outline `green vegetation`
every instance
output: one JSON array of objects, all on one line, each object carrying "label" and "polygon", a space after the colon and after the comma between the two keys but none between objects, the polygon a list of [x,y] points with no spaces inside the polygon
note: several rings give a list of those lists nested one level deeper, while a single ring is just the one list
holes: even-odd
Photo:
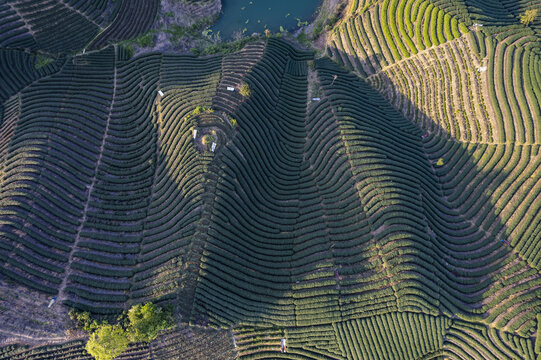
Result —
[{"label": "green vegetation", "polygon": [[85,348],[89,354],[93,356],[97,360],[111,360],[115,358],[125,351],[129,343],[129,341],[125,331],[120,325],[112,325],[106,324],[99,327],[91,333]]},{"label": "green vegetation", "polygon": [[206,29],[212,22],[212,20],[209,16],[196,22],[189,27],[181,26],[174,24],[163,31],[170,34],[171,36],[170,40],[173,42],[178,42],[182,38],[186,37],[197,38],[201,36],[202,31]]},{"label": "green vegetation", "polygon": [[38,54],[36,58],[35,69],[40,69],[44,67],[53,62],[54,62],[54,59],[51,58],[40,54]]},{"label": "green vegetation", "polygon": [[117,45],[123,46],[127,51],[131,52],[133,57],[133,46],[137,46],[140,48],[145,48],[154,47],[157,30],[149,30],[149,31],[135,38],[127,40],[119,41]]},{"label": "green vegetation", "polygon": [[214,109],[210,107],[198,106],[196,106],[194,110],[187,114],[186,118],[190,118],[190,117],[199,115],[205,113],[213,113],[214,111]]},{"label": "green vegetation", "polygon": [[191,51],[196,55],[202,55],[223,54],[225,55],[240,51],[245,45],[253,41],[258,40],[251,37],[246,37],[241,39],[229,42],[205,42],[197,47],[192,48]]},{"label": "green vegetation", "polygon": [[85,347],[88,352],[98,360],[110,360],[115,358],[125,351],[130,343],[141,342],[149,342],[157,338],[160,331],[173,327],[172,314],[152,303],[133,305],[127,312],[118,317],[120,323],[114,324],[110,324],[106,321],[93,319],[90,313],[84,312],[70,311],[70,316],[76,327],[83,330],[89,334],[89,339]]},{"label": "green vegetation", "polygon": [[143,35],[134,40],[140,47],[150,47],[154,46],[154,31],[149,31],[149,32]]},{"label": "green vegetation", "polygon": [[311,41],[309,39],[307,35],[303,30],[297,35],[297,39],[299,43],[305,46],[309,46],[311,45]]},{"label": "green vegetation", "polygon": [[203,144],[206,145],[213,143],[215,140],[214,136],[210,134],[207,134],[203,136],[202,141]]},{"label": "green vegetation", "polygon": [[[541,210],[541,47],[536,16],[524,27],[517,19],[536,6],[529,1],[501,1],[355,0],[335,15],[317,18],[312,35],[331,30],[317,41],[330,54],[298,48],[298,43],[309,46],[307,33],[272,35],[224,43],[207,28],[170,28],[175,47],[201,55],[132,51],[155,41],[143,15],[131,22],[119,13],[119,24],[104,24],[99,0],[71,1],[65,12],[69,29],[82,29],[74,43],[95,44],[84,54],[52,36],[28,8],[39,0],[14,0],[0,10],[6,25],[0,28],[0,276],[7,291],[0,291],[0,331],[16,336],[15,326],[25,329],[25,337],[63,337],[62,307],[67,306],[75,326],[70,335],[88,334],[89,339],[36,347],[13,345],[0,347],[0,360],[90,359],[85,349],[97,359],[286,359],[327,360],[366,359],[414,359],[535,360],[541,354]],[[38,316],[20,320],[17,315],[32,307]],[[48,310],[45,295],[61,299]],[[92,37],[94,23],[109,29]],[[218,152],[205,151],[213,141],[219,143]],[[25,31],[24,23],[35,24],[36,33]],[[116,11],[131,12],[119,1]],[[47,6],[42,10],[51,16],[58,13]]]},{"label": "green vegetation", "polygon": [[248,98],[252,95],[252,90],[249,84],[245,83],[243,83],[240,88],[240,93],[243,97]]},{"label": "green vegetation", "polygon": [[531,10],[526,10],[520,17],[520,19],[521,23],[527,26],[531,24],[536,18],[538,13],[538,9],[529,9]]},{"label": "green vegetation", "polygon": [[228,116],[228,120],[231,126],[234,128],[238,125],[236,119],[230,116]]},{"label": "green vegetation", "polygon": [[171,313],[163,309],[152,303],[147,303],[143,305],[140,304],[132,306],[128,311],[127,316],[128,321],[126,331],[128,337],[131,342],[149,342],[157,338],[159,332],[172,326]]},{"label": "green vegetation", "polygon": [[323,31],[324,26],[324,22],[321,20],[319,20],[315,22],[314,28],[312,34],[313,35],[313,39],[317,39],[320,36]]},{"label": "green vegetation", "polygon": [[86,332],[90,333],[97,329],[102,323],[97,320],[92,318],[90,312],[84,312],[76,311],[75,309],[71,309],[69,313],[70,318],[75,325],[76,328],[84,330]]}]

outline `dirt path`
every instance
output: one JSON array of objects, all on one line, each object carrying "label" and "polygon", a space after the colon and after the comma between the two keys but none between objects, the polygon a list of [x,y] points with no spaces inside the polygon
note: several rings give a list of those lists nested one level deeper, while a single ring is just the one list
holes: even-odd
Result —
[{"label": "dirt path", "polygon": [[60,302],[66,299],[65,289],[69,275],[71,274],[71,266],[74,254],[79,242],[81,233],[87,218],[87,214],[91,196],[97,179],[98,168],[100,167],[104,149],[105,142],[108,136],[109,127],[116,95],[117,81],[117,65],[116,61],[117,53],[117,48],[115,44],[114,74],[113,83],[113,92],[105,129],[100,148],[97,162],[95,167],[94,174],[89,187],[83,211],[83,216],[80,224],[77,230],[76,236],[69,255],[67,270],[62,282],[59,288],[59,292],[57,297],[57,301]]},{"label": "dirt path", "polygon": [[60,3],[67,8],[76,13],[80,15],[90,22],[96,26],[101,30],[103,28],[100,25],[90,18],[85,14],[78,10],[74,8],[70,5],[65,2],[62,2],[62,1],[58,3]]},{"label": "dirt path", "polygon": [[[433,46],[426,49],[418,52],[416,55],[412,55],[408,57],[405,57],[400,60],[393,63],[387,66],[382,67],[375,73],[366,77],[367,81],[368,80],[376,76],[380,73],[393,68],[403,63],[422,56],[425,55],[430,58],[433,58],[432,52],[436,50],[441,49],[445,50],[445,47],[458,42],[463,37],[459,37],[436,46]],[[467,35],[462,35],[465,36]]]},{"label": "dirt path", "polygon": [[7,5],[18,15],[21,20],[25,25],[25,26],[28,30],[30,34],[34,37],[35,33],[31,26],[29,25],[24,17],[12,3],[8,2],[6,2],[6,6]]},{"label": "dirt path", "polygon": [[[44,342],[49,343],[63,342],[69,339],[67,336],[57,337],[37,337],[33,335],[28,335],[21,333],[16,333],[0,329],[0,334],[13,338],[13,343],[20,343],[22,339],[25,344],[37,344],[42,345]],[[9,339],[2,345],[6,345],[12,343]]]}]

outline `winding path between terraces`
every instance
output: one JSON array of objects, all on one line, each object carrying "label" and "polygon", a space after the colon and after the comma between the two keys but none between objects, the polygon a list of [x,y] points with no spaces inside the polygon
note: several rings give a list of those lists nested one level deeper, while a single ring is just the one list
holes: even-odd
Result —
[{"label": "winding path between terraces", "polygon": [[73,261],[74,254],[80,240],[81,233],[87,218],[87,214],[91,196],[97,179],[98,170],[101,164],[105,142],[108,136],[110,121],[115,101],[117,84],[117,47],[115,46],[114,72],[113,81],[113,91],[112,98],[109,109],[103,138],[102,139],[98,157],[94,171],[94,174],[89,185],[82,216],[81,222],[77,230],[76,236],[69,255],[67,270],[59,289],[57,300],[59,302],[66,300],[65,290],[69,276],[71,273],[71,265]]}]

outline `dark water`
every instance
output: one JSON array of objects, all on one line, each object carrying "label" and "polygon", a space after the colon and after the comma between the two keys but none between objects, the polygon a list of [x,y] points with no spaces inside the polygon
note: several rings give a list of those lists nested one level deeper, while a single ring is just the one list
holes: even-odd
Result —
[{"label": "dark water", "polygon": [[297,29],[304,24],[311,21],[317,8],[321,4],[322,0],[222,0],[222,13],[216,24],[211,27],[212,34],[220,33],[221,39],[228,40],[234,37],[235,33],[244,33],[244,35],[250,35],[255,32],[262,34],[267,28],[273,33],[279,32],[282,29],[290,31]]}]

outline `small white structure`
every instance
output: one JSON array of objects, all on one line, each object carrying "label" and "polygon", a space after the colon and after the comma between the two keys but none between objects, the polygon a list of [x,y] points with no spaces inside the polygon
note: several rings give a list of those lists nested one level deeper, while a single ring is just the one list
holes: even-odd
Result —
[{"label": "small white structure", "polygon": [[229,87],[228,85],[227,90],[227,91],[231,91],[234,92],[235,90],[235,88],[233,87]]},{"label": "small white structure", "polygon": [[56,300],[56,297],[53,297],[50,301],[48,305],[48,309],[49,308],[53,305]]},{"label": "small white structure", "polygon": [[161,90],[158,90],[158,94],[159,94],[161,98],[162,96],[163,98],[164,94]]},{"label": "small white structure", "polygon": [[237,346],[235,338],[233,336],[233,343],[235,349]]},{"label": "small white structure", "polygon": [[216,147],[216,142],[213,142],[212,144],[211,151],[214,152]]},{"label": "small white structure", "polygon": [[85,54],[86,50],[87,49],[83,49],[82,52],[82,54]]},{"label": "small white structure", "polygon": [[481,73],[487,70],[487,68],[488,67],[485,66],[477,68],[477,70],[480,74]]},{"label": "small white structure", "polygon": [[312,98],[312,101],[318,101],[322,100],[318,97],[316,98]]},{"label": "small white structure", "polygon": [[193,139],[195,140],[197,136],[197,129],[194,129],[193,132]]},{"label": "small white structure", "polygon": [[284,338],[282,338],[281,343],[281,352],[284,353],[287,351],[286,346],[286,339]]},{"label": "small white structure", "polygon": [[481,27],[484,25],[479,23],[474,23],[473,26],[476,27]]}]

